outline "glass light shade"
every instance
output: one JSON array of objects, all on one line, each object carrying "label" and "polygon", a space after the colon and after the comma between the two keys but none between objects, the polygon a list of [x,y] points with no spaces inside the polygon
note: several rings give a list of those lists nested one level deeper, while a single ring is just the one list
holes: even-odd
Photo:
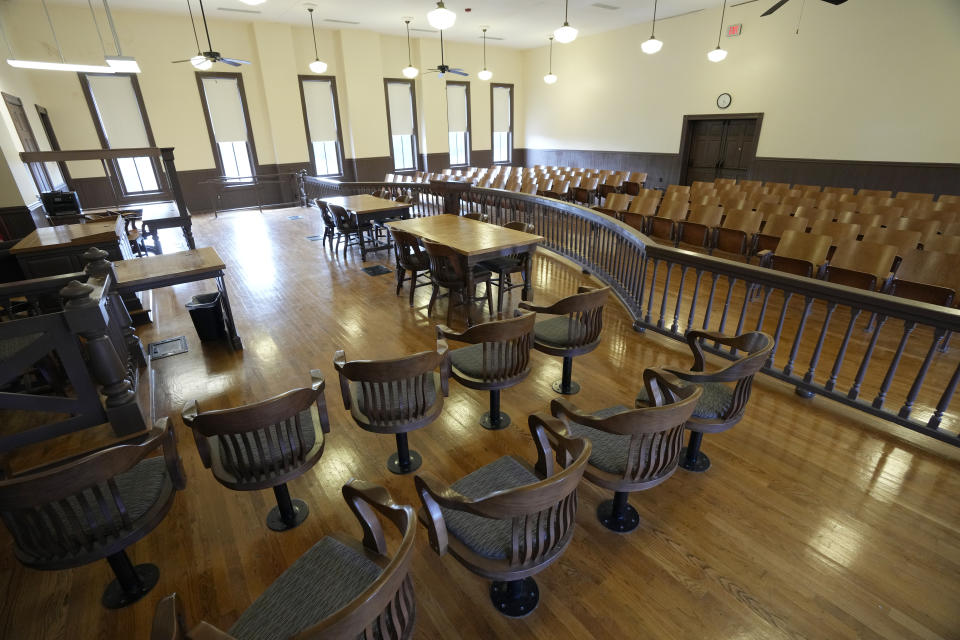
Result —
[{"label": "glass light shade", "polygon": [[11,66],[21,68],[41,70],[52,70],[95,73],[114,73],[118,70],[107,65],[102,66],[65,63],[11,59],[7,59],[7,63]]},{"label": "glass light shade", "polygon": [[554,37],[557,42],[564,43],[569,43],[575,40],[578,34],[578,30],[570,26],[565,21],[564,25],[554,31]]},{"label": "glass light shade", "polygon": [[324,61],[315,60],[309,64],[309,68],[311,72],[319,74],[325,72],[327,69],[327,65]]},{"label": "glass light shade", "polygon": [[644,53],[649,54],[654,54],[660,51],[663,45],[662,41],[660,41],[655,38],[651,36],[651,38],[641,44],[641,48]]},{"label": "glass light shade", "polygon": [[443,30],[453,26],[456,20],[456,14],[452,11],[445,8],[443,2],[437,2],[437,8],[427,13],[427,19],[429,24],[434,28],[439,30]]},{"label": "glass light shade", "polygon": [[254,6],[262,4],[267,1],[265,0],[240,0],[243,4]]},{"label": "glass light shade", "polygon": [[206,70],[211,68],[213,63],[204,56],[198,55],[191,58],[190,62],[196,69],[201,70]]},{"label": "glass light shade", "polygon": [[417,76],[419,72],[418,68],[411,66],[409,66],[402,69],[403,76],[409,79],[413,79]]},{"label": "glass light shade", "polygon": [[106,63],[118,73],[140,73],[141,70],[135,58],[128,56],[107,56],[105,59]]},{"label": "glass light shade", "polygon": [[722,49],[718,46],[717,48],[708,52],[707,56],[710,61],[715,62],[719,62],[724,60],[727,56],[727,50]]},{"label": "glass light shade", "polygon": [[543,79],[546,84],[551,85],[557,83],[558,77],[554,74],[550,73],[545,75]]},{"label": "glass light shade", "polygon": [[489,81],[492,77],[493,73],[485,68],[478,72],[478,78],[483,81]]}]

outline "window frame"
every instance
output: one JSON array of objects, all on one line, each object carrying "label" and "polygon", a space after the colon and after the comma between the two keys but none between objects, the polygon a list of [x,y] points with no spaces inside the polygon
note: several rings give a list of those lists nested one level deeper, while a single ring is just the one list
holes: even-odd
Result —
[{"label": "window frame", "polygon": [[[42,127],[47,138],[48,143],[52,151],[62,151],[57,139],[48,110],[40,104],[34,104]],[[57,164],[64,181],[64,186],[70,185],[71,179],[66,162],[58,161]]]},{"label": "window frame", "polygon": [[[491,163],[495,165],[509,165],[513,162],[514,148],[514,114],[515,92],[514,84],[510,83],[490,83],[490,109],[491,149]],[[507,88],[510,92],[510,121],[509,128],[507,132],[507,160],[499,161],[494,160],[495,139],[494,122],[494,100],[495,88]]]},{"label": "window frame", "polygon": [[304,120],[304,126],[311,167],[315,171],[317,166],[314,148],[309,129],[309,123],[306,109],[304,89],[304,82],[315,81],[326,81],[330,82],[336,121],[337,136],[336,141],[336,149],[339,166],[339,173],[333,174],[324,174],[318,177],[344,177],[344,148],[342,134],[342,122],[335,76],[329,75],[306,75],[300,74],[298,78],[298,82],[302,112]]},{"label": "window frame", "polygon": [[[196,71],[195,74],[199,95],[216,168],[220,178],[226,178],[218,144],[215,137],[210,114],[203,86],[203,79],[207,78],[236,79],[244,115],[244,121],[247,131],[247,139],[246,143],[252,172],[251,178],[255,178],[260,173],[260,169],[245,91],[242,74],[238,72],[228,72]],[[226,183],[227,188],[249,186],[251,181],[237,182],[231,182]]]},{"label": "window frame", "polygon": [[[470,81],[455,81],[447,80],[444,90],[447,91],[446,87],[452,85],[465,87],[466,113],[466,127],[464,145],[465,155],[465,161],[461,164],[453,164],[449,146],[449,134],[451,133],[448,120],[448,165],[451,167],[469,167],[471,163],[472,153],[472,123]],[[448,99],[450,94],[447,94]]]},{"label": "window frame", "polygon": [[412,143],[412,154],[413,164],[412,168],[397,169],[394,165],[392,173],[416,172],[422,164],[419,154],[419,133],[415,86],[414,80],[403,78],[384,78],[384,92],[387,121],[388,139],[391,165],[393,165],[395,156],[390,112],[389,89],[389,84],[407,84],[410,88],[413,124],[413,131],[411,135]]}]

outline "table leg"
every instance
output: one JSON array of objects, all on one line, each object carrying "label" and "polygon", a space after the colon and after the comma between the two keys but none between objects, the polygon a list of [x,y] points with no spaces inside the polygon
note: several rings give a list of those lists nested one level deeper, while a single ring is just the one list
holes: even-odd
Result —
[{"label": "table leg", "polygon": [[236,327],[223,275],[222,273],[216,277],[216,279],[219,291],[221,292],[222,304],[226,318],[228,334],[231,347],[235,350],[242,350],[243,347],[241,339],[237,333]]},{"label": "table leg", "polygon": [[529,251],[523,267],[522,276],[524,283],[521,291],[522,301],[533,301],[532,278],[532,269],[533,251]]}]

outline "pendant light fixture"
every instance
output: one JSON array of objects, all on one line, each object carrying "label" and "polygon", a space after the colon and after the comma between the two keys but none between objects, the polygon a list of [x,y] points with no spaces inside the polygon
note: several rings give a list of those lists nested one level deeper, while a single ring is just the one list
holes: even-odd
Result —
[{"label": "pendant light fixture", "polygon": [[707,57],[712,62],[719,62],[724,60],[727,56],[728,52],[720,47],[720,41],[723,31],[725,12],[726,0],[724,0],[718,36],[717,45],[715,49],[708,52]]},{"label": "pendant light fixture", "polygon": [[[41,1],[61,62],[54,62],[14,59],[11,48],[11,57],[6,60],[11,67],[42,70],[52,70],[97,73],[116,73],[117,69],[107,65],[90,65],[66,63],[46,4],[46,0]],[[5,37],[9,47],[9,40]]]},{"label": "pendant light fixture", "polygon": [[651,35],[649,39],[641,44],[641,48],[644,53],[651,55],[660,51],[663,45],[662,41],[655,38],[656,11],[657,7],[657,0],[654,0],[654,8]]},{"label": "pendant light fixture", "polygon": [[563,25],[554,31],[554,36],[557,41],[561,43],[569,43],[575,40],[578,34],[578,30],[570,26],[568,20],[568,14],[569,0],[565,0],[565,16]]},{"label": "pendant light fixture", "polygon": [[408,66],[402,69],[403,76],[409,79],[415,78],[419,72],[418,68],[417,68],[412,65],[412,60],[410,42],[410,27],[409,29],[410,20],[405,18],[408,52]]},{"label": "pendant light fixture", "polygon": [[315,53],[315,60],[309,64],[310,71],[314,73],[321,74],[327,70],[327,64],[324,62],[319,60],[316,35],[313,17],[314,7],[308,7],[307,9],[309,13]]},{"label": "pendant light fixture", "polygon": [[[113,36],[114,42],[117,52],[117,56],[105,56],[106,63],[118,73],[140,73],[141,70],[135,58],[123,55],[119,39],[110,9],[107,0],[103,0],[104,10]],[[97,25],[98,37],[99,35],[99,26]],[[92,3],[90,6],[92,12]]]},{"label": "pendant light fixture", "polygon": [[481,71],[477,74],[479,79],[483,81],[489,81],[492,77],[492,72],[487,69],[486,62],[486,33],[487,29],[485,26],[482,30],[483,44],[483,67]]},{"label": "pendant light fixture", "polygon": [[446,8],[443,1],[438,1],[436,8],[427,13],[427,19],[429,24],[434,28],[439,30],[443,30],[453,26],[456,20],[456,14],[452,11]]},{"label": "pendant light fixture", "polygon": [[546,84],[551,85],[557,82],[558,78],[552,71],[552,48],[554,36],[549,37],[550,42],[549,57],[549,65],[548,74],[544,76],[543,80]]},{"label": "pendant light fixture", "polygon": [[213,62],[201,53],[201,49],[196,28],[196,25],[192,11],[192,6],[190,0],[187,0],[188,10],[195,38],[198,54],[190,58],[189,60],[192,66],[198,70],[205,71],[212,67]]}]

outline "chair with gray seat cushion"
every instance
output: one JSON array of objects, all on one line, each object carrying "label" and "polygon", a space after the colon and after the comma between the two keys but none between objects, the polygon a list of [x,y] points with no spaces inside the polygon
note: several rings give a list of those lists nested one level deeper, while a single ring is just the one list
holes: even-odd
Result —
[{"label": "chair with gray seat cushion", "polygon": [[[287,569],[245,610],[226,633],[206,622],[201,622],[188,632],[184,613],[175,593],[160,601],[154,617],[151,640],[282,640],[296,638],[383,640],[408,640],[413,634],[416,612],[412,579],[409,572],[415,538],[416,526],[413,507],[395,504],[385,488],[352,479],[342,490],[344,498],[358,519],[364,532],[361,545],[351,536],[339,535],[323,537]],[[402,536],[394,554],[389,554],[378,513],[396,526]]]},{"label": "chair with gray seat cushion", "polygon": [[204,466],[212,471],[216,480],[229,489],[245,491],[273,488],[278,504],[267,515],[267,525],[271,530],[282,531],[296,527],[309,515],[309,507],[301,500],[291,500],[286,483],[306,472],[318,462],[324,451],[324,434],[329,433],[329,423],[324,395],[325,382],[318,370],[312,370],[312,387],[296,389],[260,402],[233,408],[201,411],[198,401],[189,402],[182,411],[183,422],[191,429]]},{"label": "chair with gray seat cushion", "polygon": [[552,388],[557,394],[570,395],[577,393],[581,386],[571,380],[573,357],[592,351],[599,345],[602,326],[603,309],[610,287],[595,288],[587,287],[578,287],[578,293],[560,300],[549,306],[538,306],[525,302],[519,304],[520,308],[542,314],[558,316],[537,322],[534,328],[535,338],[534,349],[550,355],[562,356],[563,360],[562,379],[553,383]]},{"label": "chair with gray seat cushion", "polygon": [[[527,271],[528,263],[532,258],[531,251],[494,258],[481,262],[481,265],[489,270],[498,277],[493,282],[498,286],[497,307],[497,312],[502,313],[504,294],[513,289],[524,287],[526,283],[525,278]],[[532,234],[534,230],[534,224],[519,221],[513,221],[504,225],[505,228]],[[521,274],[522,279],[520,283],[514,283],[511,275],[515,273]]]},{"label": "chair with gray seat cushion", "polygon": [[431,546],[441,557],[448,551],[468,570],[491,581],[490,596],[496,609],[506,615],[516,617],[528,615],[539,601],[539,590],[533,576],[557,560],[572,540],[577,507],[577,487],[591,454],[591,444],[586,440],[556,436],[556,463],[545,425],[550,424],[553,432],[562,429],[562,423],[544,414],[535,414],[529,417],[530,430],[538,450],[538,460],[534,468],[510,456],[503,457],[473,472],[448,487],[432,477],[417,475],[414,481],[423,506],[418,514],[428,531]]},{"label": "chair with gray seat cushion", "polygon": [[[175,493],[186,486],[173,429],[165,417],[143,435],[123,443],[83,454],[0,481],[0,517],[12,535],[15,556],[25,566],[42,570],[60,570],[84,565],[106,558],[117,577],[105,589],[101,601],[105,607],[113,609],[124,607],[138,600],[151,590],[158,580],[160,570],[153,564],[133,565],[125,549],[158,526],[171,507]],[[163,456],[146,457],[162,448]]]},{"label": "chair with gray seat cushion", "polygon": [[592,414],[581,411],[566,399],[554,399],[551,404],[551,414],[562,421],[563,429],[557,436],[586,438],[592,442],[593,449],[585,475],[590,482],[615,492],[613,499],[602,502],[597,509],[597,517],[606,528],[619,532],[630,532],[639,525],[639,514],[628,502],[629,493],[650,489],[667,480],[677,468],[683,443],[684,427],[704,393],[698,385],[683,383],[675,376],[661,369],[652,368],[644,371],[643,377],[646,397],[654,398],[650,405],[635,409],[616,406]]},{"label": "chair with gray seat cushion", "polygon": [[416,470],[423,462],[418,452],[409,449],[408,432],[428,425],[440,415],[449,385],[449,367],[445,364],[448,349],[444,339],[438,339],[438,349],[390,360],[361,360],[347,361],[343,349],[335,353],[334,365],[338,372],[342,398],[346,409],[360,428],[377,434],[396,434],[397,451],[388,458],[387,467],[392,473],[403,474]]},{"label": "chair with gray seat cushion", "polygon": [[[493,315],[493,308],[490,284],[491,271],[478,264],[468,268],[463,256],[450,247],[423,239],[422,244],[429,256],[432,291],[427,314],[431,314],[441,288],[446,288],[449,292],[446,324],[451,324],[451,314],[454,296],[467,308],[467,325],[473,324],[473,302],[486,300],[489,315]],[[476,296],[476,286],[481,283],[485,284],[485,296]],[[472,287],[468,287],[468,280],[472,282]]]},{"label": "chair with gray seat cushion", "polygon": [[533,342],[535,314],[517,312],[516,317],[477,324],[460,334],[443,325],[438,325],[437,334],[439,339],[448,339],[469,344],[469,346],[451,350],[447,362],[452,377],[467,388],[490,391],[490,409],[480,417],[480,425],[489,430],[503,429],[510,425],[510,416],[500,410],[500,393],[502,389],[516,385],[526,378],[530,371],[530,352]]},{"label": "chair with gray seat cushion", "polygon": [[[680,467],[690,471],[703,472],[709,468],[710,460],[700,449],[703,433],[717,433],[728,430],[742,419],[749,399],[754,375],[766,364],[774,346],[773,337],[754,330],[734,337],[715,332],[691,330],[687,332],[686,339],[693,353],[694,363],[690,371],[666,370],[683,380],[697,384],[703,388],[703,393],[686,427],[691,432],[688,444],[681,457]],[[704,339],[722,345],[727,353],[735,357],[741,351],[743,355],[727,366],[714,372],[705,372]],[[648,395],[642,391],[637,397],[636,407],[649,405]]]}]

